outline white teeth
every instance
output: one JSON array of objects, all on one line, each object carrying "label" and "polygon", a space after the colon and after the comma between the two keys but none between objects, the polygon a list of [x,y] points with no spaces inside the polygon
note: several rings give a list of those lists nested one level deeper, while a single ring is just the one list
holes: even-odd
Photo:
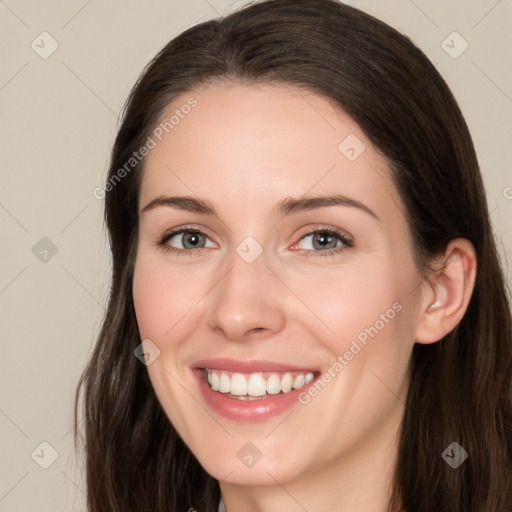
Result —
[{"label": "white teeth", "polygon": [[217,373],[212,373],[211,378],[211,387],[214,391],[218,391],[219,389],[219,377]]},{"label": "white teeth", "polygon": [[314,378],[314,374],[310,372],[303,374],[298,374],[294,376],[289,372],[283,374],[271,373],[266,380],[261,373],[244,374],[240,373],[231,373],[218,370],[207,370],[207,379],[212,390],[230,394],[240,397],[261,397],[267,394],[272,395],[289,392],[293,389],[298,389],[310,383]]},{"label": "white teeth", "polygon": [[231,380],[229,376],[224,373],[221,373],[220,376],[219,388],[218,391],[222,393],[227,393],[230,391],[231,387]]},{"label": "white teeth", "polygon": [[272,374],[267,380],[267,383],[266,390],[268,394],[277,394],[281,392],[281,381],[280,377],[276,374]]},{"label": "white teeth", "polygon": [[231,387],[230,392],[234,395],[247,395],[247,382],[244,376],[239,373],[234,373],[231,378]]},{"label": "white teeth", "polygon": [[293,384],[293,379],[291,374],[290,373],[286,373],[283,377],[281,383],[281,388],[284,393],[291,391]]},{"label": "white teeth", "polygon": [[247,386],[247,394],[253,396],[262,396],[266,394],[266,382],[264,378],[259,374],[257,373],[250,376]]},{"label": "white teeth", "polygon": [[297,375],[294,380],[293,383],[293,389],[297,389],[301,387],[305,384],[305,376],[303,375]]}]

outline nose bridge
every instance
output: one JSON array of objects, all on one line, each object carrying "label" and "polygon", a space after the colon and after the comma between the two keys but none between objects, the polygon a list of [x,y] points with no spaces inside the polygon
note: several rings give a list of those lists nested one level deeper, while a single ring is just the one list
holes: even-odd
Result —
[{"label": "nose bridge", "polygon": [[234,340],[244,339],[251,330],[279,330],[284,322],[284,318],[275,276],[267,267],[269,262],[266,253],[261,245],[252,237],[247,237],[237,245],[229,256],[226,266],[228,267],[221,280],[215,288],[209,307],[208,316],[208,322],[213,330],[221,330],[225,336]]}]

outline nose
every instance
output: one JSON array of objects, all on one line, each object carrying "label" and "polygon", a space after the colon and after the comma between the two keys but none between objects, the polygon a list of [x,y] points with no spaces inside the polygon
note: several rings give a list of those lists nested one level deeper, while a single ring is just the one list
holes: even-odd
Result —
[{"label": "nose", "polygon": [[242,341],[267,336],[272,333],[279,332],[285,325],[285,288],[282,283],[268,267],[264,252],[255,260],[249,263],[233,251],[226,271],[216,286],[212,289],[207,314],[208,326],[217,333],[232,341]]}]

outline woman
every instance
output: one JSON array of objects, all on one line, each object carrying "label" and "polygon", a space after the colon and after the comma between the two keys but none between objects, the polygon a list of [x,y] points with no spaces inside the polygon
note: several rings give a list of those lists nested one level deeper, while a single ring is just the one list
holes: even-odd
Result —
[{"label": "woman", "polygon": [[97,344],[77,390],[76,417],[83,391],[89,511],[265,511],[278,510],[510,512],[512,504],[512,407],[511,386],[512,352],[510,307],[491,229],[481,176],[467,124],[446,84],[422,52],[397,31],[357,9],[329,0],[280,0],[256,3],[222,19],[201,23],[173,39],[147,66],[129,97],[114,148],[105,193],[105,214],[114,262],[110,301]]}]

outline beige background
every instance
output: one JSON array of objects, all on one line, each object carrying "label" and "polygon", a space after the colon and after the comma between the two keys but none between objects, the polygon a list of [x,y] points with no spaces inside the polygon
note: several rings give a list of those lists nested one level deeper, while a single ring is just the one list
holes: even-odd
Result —
[{"label": "beige background", "polygon": [[[144,64],[173,36],[192,25],[220,15],[248,2],[221,0],[72,1],[0,0],[0,16],[2,72],[0,80],[1,160],[0,219],[2,238],[2,260],[0,276],[1,347],[0,390],[0,512],[48,512],[85,510],[82,466],[74,456],[72,440],[72,406],[75,386],[99,328],[108,292],[110,258],[102,223],[102,201],[93,198],[92,190],[104,182],[110,149],[118,124],[118,112]],[[426,52],[452,88],[472,132],[486,184],[491,215],[504,258],[511,262],[512,236],[512,181],[510,144],[512,132],[512,73],[510,67],[512,4],[511,0],[417,1],[354,0],[347,2],[379,17],[412,38]],[[442,42],[456,30],[470,46],[456,59],[442,48]],[[38,36],[45,30],[58,42],[58,49],[45,60],[38,54],[52,48],[49,36]],[[462,49],[463,40],[447,38],[452,52]],[[49,241],[38,242],[46,236],[58,251],[46,253]],[[52,448],[59,456],[46,470],[39,466],[52,462]]]}]

